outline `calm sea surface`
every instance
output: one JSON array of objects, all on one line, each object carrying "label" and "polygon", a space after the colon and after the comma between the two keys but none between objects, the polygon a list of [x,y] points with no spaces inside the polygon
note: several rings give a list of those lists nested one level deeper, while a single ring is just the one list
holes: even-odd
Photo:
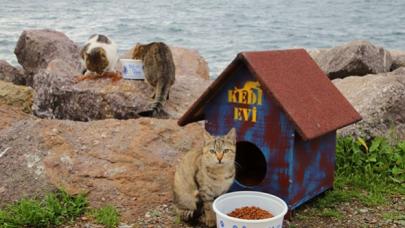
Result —
[{"label": "calm sea surface", "polygon": [[386,48],[405,50],[405,0],[231,0],[204,0],[198,1],[176,0],[119,0],[115,1],[87,0],[0,0],[0,59],[6,59],[13,64],[17,64],[13,51],[18,37],[24,29],[50,28],[64,32],[75,42],[82,43],[93,33],[107,34],[118,43],[120,51],[128,50],[136,42],[164,41],[172,45],[198,49],[209,63],[212,76],[215,77],[240,51],[255,50],[292,48],[296,47],[315,48],[332,47],[342,43],[356,39],[366,39]]}]

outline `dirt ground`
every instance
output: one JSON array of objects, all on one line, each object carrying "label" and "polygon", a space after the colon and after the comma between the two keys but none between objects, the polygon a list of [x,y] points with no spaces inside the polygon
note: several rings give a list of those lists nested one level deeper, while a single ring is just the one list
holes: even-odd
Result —
[{"label": "dirt ground", "polygon": [[[401,213],[405,216],[405,197],[403,197],[393,198],[391,204],[386,206],[366,207],[357,202],[343,203],[337,206],[337,210],[343,215],[339,218],[333,218],[321,216],[320,213],[314,211],[310,205],[305,205],[295,211],[289,219],[285,219],[284,223],[284,227],[405,227],[405,218],[402,220],[393,220],[383,216],[391,212],[396,214]],[[152,210],[148,211],[144,216],[139,218],[137,223],[133,224],[133,227],[144,227],[151,228],[160,227],[158,228],[171,227],[188,228],[192,226],[179,222],[176,218],[174,211],[173,204],[161,205]],[[205,226],[193,226],[202,228]]]},{"label": "dirt ground", "polygon": [[[383,206],[367,207],[358,202],[342,203],[336,206],[337,211],[341,213],[340,218],[323,216],[321,211],[316,211],[310,203],[305,205],[294,211],[291,217],[284,220],[284,227],[332,227],[385,227],[390,228],[401,227],[405,227],[405,196],[392,197],[389,203]],[[164,228],[168,227],[179,228],[206,228],[202,225],[192,226],[181,222],[176,218],[173,203],[160,205],[149,211],[143,216],[138,217],[136,223],[130,224],[121,223],[120,228]],[[87,221],[78,221],[75,225],[67,226],[65,228],[88,227],[103,227]],[[399,215],[401,219],[395,219],[389,218],[389,214]]]}]

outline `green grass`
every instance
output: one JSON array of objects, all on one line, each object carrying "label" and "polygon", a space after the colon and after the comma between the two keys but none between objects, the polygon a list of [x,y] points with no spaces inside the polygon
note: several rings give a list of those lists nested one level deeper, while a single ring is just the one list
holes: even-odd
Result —
[{"label": "green grass", "polygon": [[119,214],[117,210],[112,206],[109,205],[102,208],[96,209],[90,212],[90,216],[94,218],[97,223],[100,224],[104,225],[106,227],[110,228],[117,227],[117,226],[119,223]]},{"label": "green grass", "polygon": [[0,228],[7,228],[28,227],[32,228],[47,227],[54,227],[73,222],[82,215],[88,214],[93,218],[95,222],[109,228],[116,227],[119,223],[119,214],[115,208],[111,206],[106,206],[99,209],[89,209],[87,200],[84,195],[70,196],[64,191],[60,190],[59,191],[46,195],[42,200],[36,199],[22,199],[15,203],[11,204],[0,210]]},{"label": "green grass", "polygon": [[325,208],[320,212],[320,216],[323,217],[335,218],[340,219],[342,218],[342,214],[338,211],[334,209],[329,208]]},{"label": "green grass", "polygon": [[399,211],[395,212],[388,212],[383,214],[383,218],[387,220],[401,220],[405,221],[405,214],[402,212],[398,212]]},{"label": "green grass", "polygon": [[332,217],[339,218],[339,215],[335,209],[340,203],[356,201],[366,206],[370,207],[378,205],[389,204],[389,198],[396,195],[405,195],[405,141],[399,142],[392,144],[386,139],[378,137],[369,141],[347,137],[342,137],[337,139],[336,155],[336,167],[334,188],[315,200],[310,204],[317,214],[324,217]]},{"label": "green grass", "polygon": [[13,204],[8,205],[4,209],[0,210],[0,227],[4,228],[21,227],[53,227],[73,220],[84,213],[88,204],[86,199],[83,195],[73,196],[68,195],[65,191],[59,191],[57,192],[48,194],[43,200],[33,199],[23,199]]}]

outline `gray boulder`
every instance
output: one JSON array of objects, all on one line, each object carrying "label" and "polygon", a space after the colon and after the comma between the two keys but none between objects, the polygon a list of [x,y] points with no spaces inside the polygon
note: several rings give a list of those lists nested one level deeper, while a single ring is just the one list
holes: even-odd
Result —
[{"label": "gray boulder", "polygon": [[355,124],[344,128],[338,132],[342,135],[354,135],[369,139],[376,136],[385,136],[392,138],[405,139],[405,68],[400,68],[395,71],[390,73],[375,75],[368,75],[361,77],[357,76],[353,76],[342,79],[333,80],[333,82],[342,93],[362,116],[363,120]]},{"label": "gray boulder", "polygon": [[0,80],[5,80],[3,81],[11,82],[18,85],[24,85],[26,84],[26,80],[24,76],[24,73],[22,69],[18,69],[14,67],[7,62],[3,60],[0,60]]},{"label": "gray boulder", "polygon": [[405,67],[405,51],[403,51],[391,50],[390,53],[392,57],[392,62],[391,71],[395,70],[401,67]]},{"label": "gray boulder", "polygon": [[318,63],[321,61],[319,59],[321,55],[322,57],[326,52],[330,50],[330,48],[322,48],[318,49],[306,49],[307,53],[311,56],[314,61]]},{"label": "gray boulder", "polygon": [[356,75],[361,76],[369,74],[375,74],[389,72],[391,68],[392,60],[390,53],[382,48],[374,46],[374,45],[367,41],[354,41],[344,45],[333,48],[327,51],[323,51],[316,55],[315,60],[324,72],[328,75],[330,79],[343,78],[349,76]]},{"label": "gray boulder", "polygon": [[63,33],[52,30],[45,29],[43,30],[27,30],[22,33],[17,43],[14,53],[16,54],[18,61],[22,66],[28,75],[26,81],[26,85],[32,85],[33,80],[33,76],[41,70],[46,68],[51,61],[58,58],[76,67],[74,68],[80,68],[79,47]]},{"label": "gray boulder", "polygon": [[[41,70],[35,77],[33,86],[36,92],[34,99],[33,111],[37,116],[49,118],[67,119],[83,121],[95,120],[113,118],[121,119],[138,118],[137,113],[144,111],[153,100],[150,96],[152,93],[152,88],[143,81],[137,80],[119,80],[114,82],[109,78],[89,80],[85,80],[75,83],[74,77],[80,74],[74,64],[69,64],[59,59],[54,59],[45,70]],[[165,104],[164,109],[168,114],[160,116],[163,118],[179,118],[186,110],[208,86],[211,81],[203,79],[199,77],[190,77],[177,74],[175,83],[171,89],[170,94],[170,98]]]}]

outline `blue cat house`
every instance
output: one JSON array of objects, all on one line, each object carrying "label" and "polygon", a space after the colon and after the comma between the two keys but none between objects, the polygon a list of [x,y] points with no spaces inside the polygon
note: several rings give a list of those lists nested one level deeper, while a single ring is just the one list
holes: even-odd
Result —
[{"label": "blue cat house", "polygon": [[190,123],[203,120],[207,131],[214,135],[224,135],[234,126],[237,130],[237,150],[236,155],[237,169],[236,178],[230,191],[247,190],[252,190],[270,193],[278,196],[287,202],[290,210],[295,208],[333,186],[335,163],[336,130],[360,120],[360,116],[356,111],[331,82],[305,50],[301,49],[288,50],[253,52],[241,52],[233,61],[178,121],[180,127]]}]

